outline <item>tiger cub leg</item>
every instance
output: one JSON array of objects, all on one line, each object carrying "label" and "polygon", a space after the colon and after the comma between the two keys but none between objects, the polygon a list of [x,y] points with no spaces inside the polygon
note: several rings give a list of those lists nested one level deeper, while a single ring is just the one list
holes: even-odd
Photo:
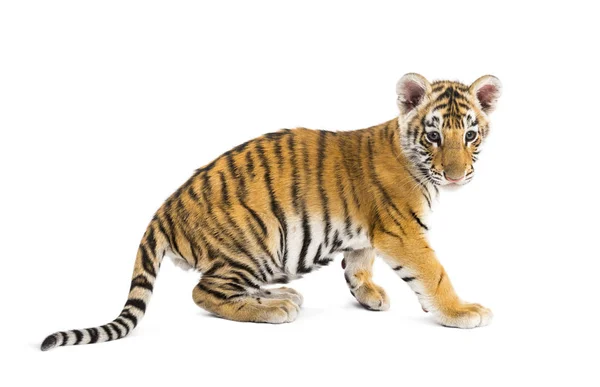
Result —
[{"label": "tiger cub leg", "polygon": [[425,238],[421,237],[399,239],[387,233],[375,232],[374,244],[384,259],[403,281],[407,283],[417,296],[423,309],[430,312],[439,323],[445,326],[463,328],[473,328],[487,325],[491,322],[493,315],[489,309],[478,304],[464,302],[457,296],[446,272],[429,246]]},{"label": "tiger cub leg", "polygon": [[372,267],[375,257],[375,253],[373,249],[364,249],[344,253],[342,264],[345,270],[345,278],[351,293],[362,306],[370,310],[381,311],[389,309],[389,299],[385,291],[379,286],[372,281]]},{"label": "tiger cub leg", "polygon": [[204,309],[221,317],[232,320],[246,322],[279,323],[291,322],[295,320],[299,311],[299,306],[291,298],[279,297],[272,297],[272,290],[269,295],[263,289],[249,289],[233,280],[214,277],[204,276],[194,288],[192,294],[194,302]]}]

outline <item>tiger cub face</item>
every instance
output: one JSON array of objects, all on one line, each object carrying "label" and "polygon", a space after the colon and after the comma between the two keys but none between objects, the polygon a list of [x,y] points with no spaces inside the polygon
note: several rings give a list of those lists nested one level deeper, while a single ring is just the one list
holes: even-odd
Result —
[{"label": "tiger cub face", "polygon": [[401,146],[404,153],[412,163],[419,178],[435,185],[466,184],[473,178],[474,170],[473,165],[477,159],[480,146],[488,133],[489,127],[488,114],[493,111],[501,92],[501,83],[496,77],[489,75],[479,78],[470,87],[457,82],[443,81],[429,82],[420,75],[412,73],[404,75],[397,83],[398,104],[400,111],[399,123],[401,132]]}]

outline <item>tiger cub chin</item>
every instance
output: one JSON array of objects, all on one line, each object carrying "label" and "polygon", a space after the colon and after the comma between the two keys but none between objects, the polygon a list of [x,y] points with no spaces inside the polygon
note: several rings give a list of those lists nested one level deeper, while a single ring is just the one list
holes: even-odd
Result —
[{"label": "tiger cub chin", "polygon": [[397,82],[399,116],[383,124],[355,131],[335,132],[300,128],[268,134],[240,145],[195,172],[156,212],[144,235],[137,253],[128,299],[120,315],[108,324],[88,329],[57,332],[44,340],[40,349],[47,350],[57,346],[97,343],[123,338],[135,328],[145,312],[162,259],[167,254],[180,266],[197,270],[203,275],[191,294],[197,305],[219,316],[236,321],[282,323],[295,321],[304,298],[296,291],[288,287],[268,288],[264,285],[287,282],[328,264],[336,253],[343,252],[344,276],[352,294],[367,310],[385,310],[389,308],[388,295],[372,280],[372,266],[376,255],[381,256],[416,295],[424,310],[430,312],[441,325],[471,329],[490,324],[492,312],[481,305],[462,302],[454,291],[449,278],[427,242],[425,217],[440,186],[465,184],[472,180],[479,149],[489,130],[488,114],[493,111],[501,91],[499,79],[489,75],[479,78],[471,86],[449,81],[428,82],[422,75],[409,73]]}]

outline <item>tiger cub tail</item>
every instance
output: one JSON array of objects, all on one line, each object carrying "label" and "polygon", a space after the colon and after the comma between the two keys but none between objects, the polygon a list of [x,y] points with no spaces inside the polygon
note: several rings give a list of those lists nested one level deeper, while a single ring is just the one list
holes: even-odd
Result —
[{"label": "tiger cub tail", "polygon": [[45,339],[41,345],[41,350],[46,351],[58,346],[90,344],[98,343],[120,339],[128,335],[137,325],[143,316],[152,293],[156,277],[160,264],[169,245],[164,229],[155,217],[149,226],[140,244],[136,259],[128,298],[119,316],[111,322],[101,326],[91,328],[56,332]]}]

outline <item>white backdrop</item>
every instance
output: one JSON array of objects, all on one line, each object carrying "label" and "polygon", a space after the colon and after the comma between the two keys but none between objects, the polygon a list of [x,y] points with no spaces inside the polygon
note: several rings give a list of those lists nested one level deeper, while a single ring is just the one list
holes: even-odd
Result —
[{"label": "white backdrop", "polygon": [[[172,385],[327,385],[544,385],[548,383],[597,386],[599,251],[597,245],[599,212],[595,155],[600,138],[597,115],[600,86],[597,40],[600,32],[594,11],[584,2],[535,5],[474,2],[308,2],[6,1],[0,2],[0,233],[4,263],[0,269],[2,385],[108,386],[138,383]],[[346,288],[339,258],[331,266],[291,284],[305,296],[305,305],[296,323],[277,326],[236,323],[212,317],[194,305],[190,296],[199,274],[182,272],[165,261],[147,315],[128,339],[100,345],[60,348],[43,354],[37,347],[46,335],[57,330],[88,327],[107,322],[118,314],[125,300],[138,243],[156,208],[196,169],[241,142],[278,128],[299,126],[341,130],[363,128],[395,117],[395,83],[405,72],[418,72],[431,79],[455,79],[469,83],[485,73],[495,74],[504,83],[504,93],[492,118],[492,133],[483,150],[474,181],[458,191],[444,192],[430,220],[432,243],[461,297],[490,307],[496,315],[491,326],[473,330],[446,329],[433,323],[422,311],[412,292],[381,262],[376,262],[375,278],[391,296],[391,310],[375,314],[358,307]]]}]

